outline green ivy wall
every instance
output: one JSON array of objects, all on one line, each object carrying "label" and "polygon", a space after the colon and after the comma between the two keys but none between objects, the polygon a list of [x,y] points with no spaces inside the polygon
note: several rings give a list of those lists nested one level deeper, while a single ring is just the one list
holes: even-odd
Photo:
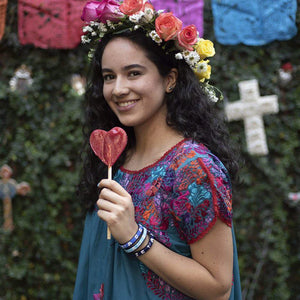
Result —
[{"label": "green ivy wall", "polygon": [[[81,46],[72,50],[42,50],[29,45],[21,46],[18,41],[17,30],[17,0],[11,0],[8,5],[6,31],[0,45],[0,165],[9,164],[14,170],[13,176],[18,182],[25,181],[30,183],[33,192],[24,197],[16,196],[13,200],[14,231],[9,234],[0,229],[0,300],[71,299],[75,278],[84,217],[81,206],[74,194],[80,168],[81,128],[82,120],[81,105],[84,97],[77,95],[71,87],[70,81],[72,74],[86,75],[88,71],[87,50]],[[293,207],[287,203],[287,193],[300,191],[300,84],[300,43],[299,34],[291,40],[271,43],[261,47],[219,45],[215,40],[212,25],[211,1],[205,1],[205,37],[214,41],[217,54],[211,61],[213,66],[212,82],[222,90],[226,99],[232,101],[239,99],[237,82],[255,78],[259,80],[261,95],[278,94],[280,113],[265,116],[264,121],[270,154],[264,157],[250,156],[246,150],[244,127],[242,120],[229,123],[232,141],[239,146],[243,162],[240,173],[240,183],[234,187],[234,216],[239,254],[240,268],[244,299],[300,299],[299,205]],[[31,68],[34,83],[25,95],[9,91],[9,82],[15,71],[22,63]],[[294,67],[292,82],[283,87],[279,84],[278,71],[283,62],[290,62]],[[0,223],[3,224],[3,205],[0,205]],[[218,107],[222,110],[224,103],[218,103]],[[297,20],[298,28],[300,19],[298,13]]]}]

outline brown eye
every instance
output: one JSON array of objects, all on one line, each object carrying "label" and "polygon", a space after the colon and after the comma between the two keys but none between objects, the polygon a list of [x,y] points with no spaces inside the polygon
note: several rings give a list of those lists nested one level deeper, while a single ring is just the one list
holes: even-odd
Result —
[{"label": "brown eye", "polygon": [[132,71],[129,73],[129,77],[135,77],[141,75],[141,72],[137,71]]},{"label": "brown eye", "polygon": [[106,81],[113,80],[115,76],[111,74],[105,74],[107,75],[103,75],[103,80]]}]

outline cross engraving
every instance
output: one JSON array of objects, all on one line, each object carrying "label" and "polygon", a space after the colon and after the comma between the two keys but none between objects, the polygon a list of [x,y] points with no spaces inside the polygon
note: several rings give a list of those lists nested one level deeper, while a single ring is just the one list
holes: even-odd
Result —
[{"label": "cross engraving", "polygon": [[243,81],[238,84],[241,100],[226,104],[225,109],[225,113],[229,121],[240,120],[244,120],[246,138],[247,148],[249,153],[255,155],[267,155],[268,153],[265,130],[264,131],[263,115],[271,113],[277,113],[279,109],[278,106],[278,98],[276,95],[264,96],[260,96],[258,82],[255,78],[254,80]]},{"label": "cross engraving", "polygon": [[0,177],[2,178],[0,181],[0,197],[3,201],[3,210],[4,220],[3,229],[9,232],[14,229],[12,211],[12,198],[17,194],[24,196],[30,191],[30,185],[26,182],[22,182],[18,184],[15,180],[11,178],[13,172],[11,168],[7,165],[3,165],[0,170]]}]

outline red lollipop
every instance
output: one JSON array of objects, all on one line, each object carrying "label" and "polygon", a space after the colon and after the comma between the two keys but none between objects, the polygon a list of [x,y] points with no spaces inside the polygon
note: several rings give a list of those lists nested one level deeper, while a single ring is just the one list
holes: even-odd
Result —
[{"label": "red lollipop", "polygon": [[[100,159],[104,163],[108,166],[108,179],[112,179],[112,167],[119,157],[125,148],[127,144],[127,134],[122,128],[118,127],[114,127],[108,132],[103,130],[97,129],[92,132],[90,136],[90,143],[91,147],[94,152]],[[108,228],[107,237],[110,240],[110,232]]]},{"label": "red lollipop", "polygon": [[125,148],[127,144],[127,134],[122,128],[118,127],[114,127],[109,131],[107,132],[103,130],[98,129],[93,131],[90,136],[90,143],[91,147],[94,152],[101,160],[103,162],[110,167],[114,164],[121,154]]}]

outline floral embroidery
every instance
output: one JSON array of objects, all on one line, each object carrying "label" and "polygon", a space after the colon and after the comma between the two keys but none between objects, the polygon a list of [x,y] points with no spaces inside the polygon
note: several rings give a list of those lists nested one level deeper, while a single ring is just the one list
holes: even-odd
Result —
[{"label": "floral embroidery", "polygon": [[[232,213],[231,200],[231,186],[227,171],[223,165],[204,145],[195,143],[190,140],[184,140],[168,151],[157,163],[138,171],[129,171],[123,168],[118,171],[115,178],[131,195],[135,206],[135,214],[137,222],[142,223],[155,237],[159,241],[174,251],[179,250],[187,256],[191,256],[189,244],[193,243],[204,236],[214,224],[218,217],[229,226],[231,226]],[[163,299],[190,299],[174,288],[170,286],[140,262],[142,273],[148,287],[158,296]]]},{"label": "floral embroidery", "polygon": [[175,300],[173,299],[180,300],[186,300],[191,299],[191,298],[183,294],[177,290],[168,285],[154,273],[151,271],[149,269],[147,273],[143,273],[143,275],[147,283],[147,285],[154,293],[154,294],[163,299],[168,300]]},{"label": "floral embroidery", "polygon": [[104,298],[104,285],[102,282],[101,287],[99,291],[101,293],[95,294],[93,294],[93,296],[94,300],[103,300]]}]

